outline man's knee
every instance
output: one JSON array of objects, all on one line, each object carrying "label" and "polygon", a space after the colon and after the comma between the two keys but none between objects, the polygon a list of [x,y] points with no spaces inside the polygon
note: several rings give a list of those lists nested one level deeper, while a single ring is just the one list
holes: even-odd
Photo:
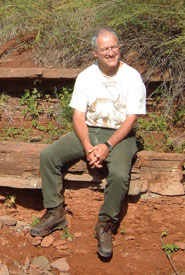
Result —
[{"label": "man's knee", "polygon": [[119,183],[121,184],[123,182],[128,182],[129,176],[129,172],[123,169],[115,168],[116,169],[112,169],[109,174],[110,174],[110,177],[115,180],[119,185]]},{"label": "man's knee", "polygon": [[42,150],[40,154],[40,162],[43,163],[49,160],[51,157],[52,156],[50,148],[49,147],[51,146],[48,146]]}]

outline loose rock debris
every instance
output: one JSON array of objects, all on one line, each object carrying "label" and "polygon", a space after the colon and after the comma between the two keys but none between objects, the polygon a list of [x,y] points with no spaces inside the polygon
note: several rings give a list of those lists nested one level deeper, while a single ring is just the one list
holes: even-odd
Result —
[{"label": "loose rock debris", "polygon": [[84,188],[77,190],[65,190],[67,217],[69,222],[67,235],[64,231],[56,231],[45,237],[32,237],[29,233],[30,228],[34,217],[38,218],[42,216],[44,211],[42,204],[42,197],[40,191],[22,190],[13,190],[15,194],[17,209],[6,209],[3,203],[3,199],[1,199],[0,216],[0,270],[5,274],[25,274],[36,275],[41,274],[50,275],[54,274],[59,275],[96,275],[94,274],[107,275],[113,274],[120,275],[139,275],[162,274],[166,275],[173,274],[172,268],[161,246],[161,233],[167,230],[168,234],[164,239],[165,244],[175,244],[179,246],[179,250],[170,255],[180,275],[185,271],[185,233],[184,229],[185,219],[185,200],[184,196],[174,197],[159,196],[147,198],[143,197],[128,197],[124,203],[122,213],[123,218],[113,242],[114,250],[113,256],[110,262],[105,263],[97,256],[97,241],[94,237],[94,227],[96,223],[98,211],[103,201],[103,192],[95,191]]}]

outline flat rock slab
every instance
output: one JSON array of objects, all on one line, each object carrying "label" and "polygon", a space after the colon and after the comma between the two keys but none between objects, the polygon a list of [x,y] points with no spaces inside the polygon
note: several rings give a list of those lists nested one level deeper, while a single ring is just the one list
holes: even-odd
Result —
[{"label": "flat rock slab", "polygon": [[70,69],[50,68],[0,68],[0,79],[23,79],[28,78],[32,79],[34,78],[53,79],[75,79],[80,71],[80,69]]},{"label": "flat rock slab", "polygon": [[[131,170],[130,179],[129,195],[138,195],[144,193],[152,193],[160,195],[167,195],[171,196],[176,195],[184,195],[185,193],[184,175],[185,159],[185,154],[165,153],[142,151],[138,153]],[[20,188],[42,188],[41,183],[39,165],[39,156],[41,151],[47,146],[46,144],[32,143],[23,143],[3,141],[4,142],[0,142],[0,186],[4,186]],[[106,182],[106,169],[90,169],[85,161],[81,160],[69,168],[65,176],[64,181],[67,188],[90,188],[104,189]]]},{"label": "flat rock slab", "polygon": [[6,215],[4,216],[0,216],[0,222],[8,226],[15,226],[17,224],[17,220],[10,216]]}]

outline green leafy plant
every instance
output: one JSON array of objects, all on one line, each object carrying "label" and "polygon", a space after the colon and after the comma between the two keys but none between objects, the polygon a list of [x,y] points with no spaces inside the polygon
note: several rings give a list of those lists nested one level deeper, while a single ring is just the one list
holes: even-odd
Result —
[{"label": "green leafy plant", "polygon": [[64,87],[62,93],[60,95],[60,101],[62,108],[62,112],[63,118],[64,116],[66,120],[70,122],[72,122],[72,118],[73,110],[69,105],[72,95],[72,88],[68,87]]},{"label": "green leafy plant", "polygon": [[41,95],[35,87],[31,93],[29,90],[25,90],[25,94],[22,97],[20,101],[20,105],[23,106],[25,106],[22,111],[22,113],[25,117],[26,114],[30,114],[32,117],[33,119],[38,118],[39,114],[40,114],[44,111],[40,108],[39,107],[39,100],[41,96]]},{"label": "green leafy plant", "polygon": [[62,239],[72,239],[73,237],[69,230],[68,231],[67,227],[64,227],[63,230]]},{"label": "green leafy plant", "polygon": [[[159,151],[169,150],[168,141],[168,120],[164,117],[154,113],[151,113],[145,117],[140,117],[138,120],[138,124],[137,135],[139,147],[149,151],[154,149],[155,148],[159,147],[158,150]],[[159,135],[160,133],[161,139],[159,143],[158,137],[157,139],[155,135],[155,134]],[[164,148],[160,149],[160,147],[160,142]],[[146,133],[151,133],[147,135],[146,134]]]},{"label": "green leafy plant", "polygon": [[168,244],[164,244],[163,238],[167,236],[168,234],[168,230],[165,231],[161,233],[161,238],[162,250],[165,251],[167,257],[170,262],[170,263],[172,267],[175,272],[175,274],[178,274],[178,272],[173,262],[172,261],[171,257],[171,253],[175,252],[179,250],[179,247],[176,245],[172,243]]},{"label": "green leafy plant", "polygon": [[40,219],[35,216],[33,216],[32,219],[32,224],[31,222],[30,226],[33,227],[39,223]]},{"label": "green leafy plant", "polygon": [[[32,126],[36,129],[45,133],[49,133],[51,138],[61,136],[61,134],[67,131],[70,131],[72,127],[72,115],[73,111],[71,107],[69,107],[69,103],[71,99],[72,93],[72,88],[68,87],[64,87],[60,94],[55,87],[53,92],[58,102],[54,106],[50,104],[52,104],[51,95],[47,94],[41,96],[41,94],[35,87],[32,92],[26,90],[24,95],[22,96],[20,101],[20,105],[25,107],[22,109],[22,113],[24,116],[31,115],[32,119]],[[39,107],[41,99],[42,98],[48,103],[48,107],[46,111],[47,116],[52,120],[48,123],[47,127],[40,124],[39,121],[39,116],[44,112],[43,108]],[[54,126],[53,121],[56,121]],[[62,125],[62,130],[61,128]]]},{"label": "green leafy plant", "polygon": [[7,137],[10,138],[14,138],[18,135],[20,134],[20,130],[17,128],[13,126],[9,126],[11,127],[7,127],[4,131]]},{"label": "green leafy plant", "polygon": [[24,128],[22,127],[18,128],[13,126],[9,126],[11,127],[8,127],[3,131],[6,136],[5,139],[14,138],[14,139],[18,137],[20,137],[18,138],[24,141],[28,141],[31,133],[31,129],[29,128]]},{"label": "green leafy plant", "polygon": [[163,238],[167,236],[168,234],[168,230],[164,231],[161,233],[161,238]]},{"label": "green leafy plant", "polygon": [[176,109],[178,110],[175,110],[173,117],[172,115],[173,124],[176,125],[184,127],[185,121],[185,108],[182,106],[180,106]]},{"label": "green leafy plant", "polygon": [[63,87],[63,89],[61,93],[58,93],[56,89],[55,89],[54,93],[57,99],[58,97],[59,101],[59,104],[55,111],[55,115],[56,121],[58,126],[63,126],[66,128],[71,129],[72,125],[72,120],[73,110],[69,105],[72,95],[72,88],[70,87]]},{"label": "green leafy plant", "polygon": [[166,244],[162,246],[162,248],[166,253],[168,256],[169,257],[172,255],[170,254],[179,250],[179,247],[176,245],[172,243],[168,244]]},{"label": "green leafy plant", "polygon": [[21,136],[22,140],[26,142],[27,141],[29,140],[31,133],[31,128],[21,128]]},{"label": "green leafy plant", "polygon": [[15,204],[16,196],[12,194],[13,195],[9,195],[9,193],[5,198],[5,203],[4,201],[5,208],[16,208],[16,202]]},{"label": "green leafy plant", "polygon": [[6,103],[8,99],[7,95],[4,94],[6,93],[2,93],[0,96],[0,105]]},{"label": "green leafy plant", "polygon": [[121,227],[120,234],[125,235],[125,230],[126,229],[122,228]]},{"label": "green leafy plant", "polygon": [[139,130],[142,131],[163,131],[166,135],[167,131],[167,120],[166,118],[162,116],[157,114],[152,113],[148,115],[147,118],[139,118],[138,120],[139,126]]}]

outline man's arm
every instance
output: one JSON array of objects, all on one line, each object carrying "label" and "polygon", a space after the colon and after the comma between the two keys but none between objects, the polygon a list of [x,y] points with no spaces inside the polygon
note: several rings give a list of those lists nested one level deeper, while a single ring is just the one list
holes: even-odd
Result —
[{"label": "man's arm", "polygon": [[[132,114],[134,115],[127,115],[126,119],[121,125],[107,141],[109,142],[112,147],[113,147],[117,144],[128,135],[136,124],[138,119],[138,115]],[[104,144],[99,144],[95,146],[94,147],[92,150],[96,155],[98,159],[96,163],[99,164],[101,164],[106,158],[109,153],[109,151],[106,145]],[[91,161],[90,164],[91,166],[93,163],[93,161]]]},{"label": "man's arm", "polygon": [[[85,113],[83,113],[77,110],[75,110],[73,116],[74,129],[78,137],[81,142],[84,149],[86,153],[87,159],[92,167],[96,167],[100,168],[102,167],[101,163],[105,160],[109,152],[107,146],[104,144],[99,144],[95,146],[93,146],[90,142],[88,130],[88,128],[85,122]],[[136,125],[138,117],[137,115],[127,115],[126,119],[122,124],[108,140],[107,140],[110,144],[113,147],[129,134],[132,129]]]},{"label": "man's arm", "polygon": [[77,110],[74,110],[73,117],[73,122],[75,131],[86,153],[87,160],[88,160],[92,168],[96,167],[98,168],[102,167],[102,165],[97,163],[97,156],[95,151],[94,150],[94,146],[90,143],[88,128],[85,121],[85,113],[83,113]]},{"label": "man's arm", "polygon": [[138,115],[132,114],[133,115],[128,115],[127,114],[126,119],[110,138],[109,137],[108,141],[111,145],[113,147],[128,135],[131,131],[136,125],[138,119]]},{"label": "man's arm", "polygon": [[77,110],[74,110],[73,117],[73,122],[75,131],[86,153],[91,149],[92,149],[92,146],[89,139],[89,135],[87,126],[85,122],[85,113],[83,113]]}]

